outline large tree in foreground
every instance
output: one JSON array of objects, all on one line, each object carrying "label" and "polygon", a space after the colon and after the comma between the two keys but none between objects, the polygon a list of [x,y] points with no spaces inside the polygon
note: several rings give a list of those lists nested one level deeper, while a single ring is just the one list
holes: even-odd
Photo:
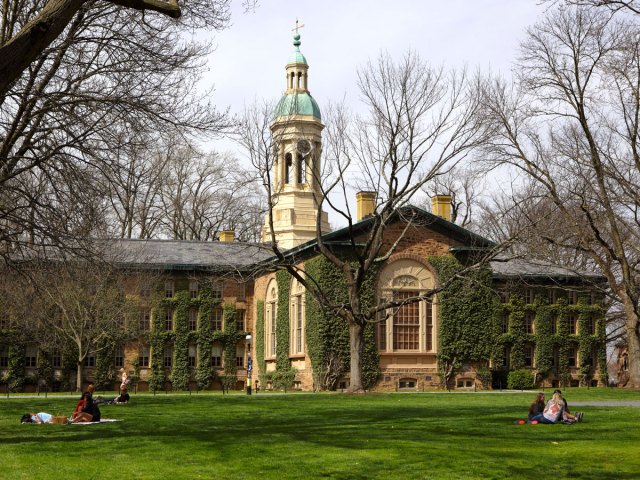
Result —
[{"label": "large tree in foreground", "polygon": [[[274,230],[274,215],[268,215],[273,249],[279,260],[278,268],[284,268],[311,293],[325,312],[340,317],[349,326],[350,348],[350,391],[363,392],[363,364],[364,334],[366,326],[381,319],[380,313],[407,303],[420,301],[435,292],[429,292],[423,296],[400,300],[386,299],[377,305],[367,306],[363,298],[367,282],[375,268],[395,251],[397,243],[389,244],[385,232],[392,221],[402,215],[402,209],[426,183],[464,159],[467,153],[481,141],[483,128],[476,115],[478,104],[466,74],[432,67],[412,52],[395,62],[386,54],[360,69],[358,85],[367,110],[365,115],[356,118],[338,106],[325,111],[326,128],[323,139],[324,172],[314,172],[323,177],[315,179],[321,186],[315,200],[319,207],[316,225],[318,248],[321,255],[341,272],[347,291],[347,302],[339,302],[320,287],[320,283],[300,270],[299,261],[278,247]],[[269,211],[273,212],[279,198],[279,191],[270,175],[280,138],[270,138],[268,129],[272,114],[267,107],[249,112],[245,119],[243,140],[252,160],[263,176],[269,199]],[[349,256],[342,255],[324,242],[321,231],[322,209],[334,211],[347,225]],[[363,236],[354,230],[354,215],[347,203],[355,190],[376,192],[377,198],[368,232]],[[412,228],[412,218],[406,217],[406,229]]]},{"label": "large tree in foreground", "polygon": [[640,26],[615,17],[606,9],[573,8],[552,11],[539,23],[529,30],[517,70],[517,80],[513,86],[497,79],[488,83],[485,90],[485,117],[496,130],[485,151],[485,158],[496,164],[508,165],[524,176],[529,195],[528,202],[542,207],[531,218],[530,229],[536,231],[541,242],[589,258],[606,277],[612,290],[623,306],[629,347],[630,386],[640,386],[640,188]]},{"label": "large tree in foreground", "polygon": [[[227,118],[210,105],[207,93],[194,93],[212,45],[185,34],[186,30],[208,27],[221,28],[227,20],[226,2],[202,1],[189,2],[179,23],[163,15],[148,15],[107,2],[85,1],[59,37],[41,51],[22,73],[0,95],[0,255],[15,252],[24,245],[81,246],[86,235],[105,234],[104,218],[112,185],[125,175],[121,152],[141,151],[172,137],[205,137],[222,130]],[[1,45],[6,45],[51,3],[38,0],[16,0],[3,3],[3,15],[0,19]]]}]

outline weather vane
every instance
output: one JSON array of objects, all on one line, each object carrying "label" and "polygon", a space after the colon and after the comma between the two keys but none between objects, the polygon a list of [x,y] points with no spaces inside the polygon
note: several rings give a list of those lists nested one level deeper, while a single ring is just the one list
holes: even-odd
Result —
[{"label": "weather vane", "polygon": [[298,32],[299,28],[303,28],[304,26],[304,24],[299,25],[299,22],[297,18],[296,21],[296,27],[291,31],[295,31],[296,34],[300,33]]}]

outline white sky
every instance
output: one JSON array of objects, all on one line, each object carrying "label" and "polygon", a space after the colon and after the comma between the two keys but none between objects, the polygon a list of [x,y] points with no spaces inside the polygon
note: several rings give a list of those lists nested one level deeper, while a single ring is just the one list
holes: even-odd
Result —
[{"label": "white sky", "polygon": [[[417,51],[424,60],[447,67],[467,67],[472,70],[479,68],[508,75],[513,61],[517,58],[519,42],[524,38],[525,31],[546,8],[535,0],[261,0],[255,11],[243,14],[241,0],[233,0],[232,26],[214,36],[217,47],[210,57],[210,69],[202,86],[215,86],[212,102],[221,109],[229,106],[232,113],[239,113],[256,100],[278,100],[285,88],[285,65],[293,49],[292,38],[296,17],[305,27],[300,29],[302,43],[301,50],[309,64],[309,90],[322,109],[330,101],[338,102],[344,97],[353,110],[357,110],[358,98],[356,83],[356,69],[385,50],[396,58],[409,50]],[[212,144],[215,150],[237,150],[230,142],[223,141]]]},{"label": "white sky", "polygon": [[210,58],[210,70],[203,84],[215,86],[214,103],[220,107],[229,106],[236,113],[255,99],[278,99],[285,88],[284,67],[293,49],[292,38],[296,17],[305,27],[299,30],[302,38],[301,50],[310,64],[309,89],[321,108],[330,100],[338,101],[346,94],[347,102],[358,102],[355,80],[356,69],[370,59],[375,59],[383,49],[396,57],[412,49],[434,65],[479,67],[508,74],[510,63],[517,57],[517,49],[526,29],[544,9],[537,0],[262,0],[255,12],[243,13],[240,0],[234,0],[231,27],[215,35],[217,48]]}]

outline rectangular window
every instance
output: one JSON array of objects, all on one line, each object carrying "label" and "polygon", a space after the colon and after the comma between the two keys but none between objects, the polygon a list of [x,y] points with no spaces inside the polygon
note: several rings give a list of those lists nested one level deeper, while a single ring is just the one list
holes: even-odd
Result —
[{"label": "rectangular window", "polygon": [[224,286],[223,281],[217,281],[212,283],[212,295],[213,299],[222,299],[224,294]]},{"label": "rectangular window", "polygon": [[533,347],[529,345],[526,345],[524,349],[524,359],[525,367],[533,367],[534,351]]},{"label": "rectangular window", "polygon": [[173,329],[173,313],[172,309],[165,309],[165,317],[164,326],[166,331],[172,331]]},{"label": "rectangular window", "polygon": [[52,366],[55,368],[60,368],[62,364],[62,358],[60,350],[55,350],[53,351],[52,360]]},{"label": "rectangular window", "polygon": [[529,311],[525,313],[525,333],[529,334],[533,334],[534,332],[534,313]]},{"label": "rectangular window", "polygon": [[596,322],[595,317],[591,315],[592,316],[590,316],[584,320],[584,325],[586,334],[590,335],[594,335],[596,333],[595,328]]},{"label": "rectangular window", "polygon": [[526,288],[524,293],[525,301],[526,304],[532,304],[534,301],[534,289],[530,288]]},{"label": "rectangular window", "polygon": [[84,364],[85,367],[95,367],[95,354],[92,352],[85,357]]},{"label": "rectangular window", "polygon": [[303,305],[302,296],[297,296],[296,315],[296,323],[295,327],[296,335],[296,353],[303,353]]},{"label": "rectangular window", "polygon": [[222,347],[216,344],[212,346],[211,367],[220,368],[222,365]]},{"label": "rectangular window", "polygon": [[555,304],[557,301],[557,291],[554,289],[552,288],[548,290],[548,300],[549,304]]},{"label": "rectangular window", "polygon": [[197,360],[197,350],[196,345],[189,345],[188,350],[188,366],[191,367],[196,367]]},{"label": "rectangular window", "polygon": [[570,290],[568,291],[567,292],[567,301],[568,305],[575,305],[577,301],[577,292],[575,291]]},{"label": "rectangular window", "polygon": [[123,346],[119,346],[115,348],[114,362],[114,366],[120,368],[124,367],[124,351]]},{"label": "rectangular window", "polygon": [[241,346],[237,346],[236,351],[236,367],[241,368],[245,367],[244,366],[244,348]]},{"label": "rectangular window", "polygon": [[554,315],[552,315],[550,321],[550,333],[553,335],[557,334],[557,317]]},{"label": "rectangular window", "polygon": [[223,310],[220,308],[214,308],[212,311],[211,323],[211,327],[213,331],[221,331],[223,326]]},{"label": "rectangular window", "polygon": [[[419,302],[412,302],[400,306],[394,311],[393,320],[393,334],[394,350],[419,350]],[[401,301],[413,297],[418,296],[420,292],[408,291],[398,291],[394,293],[394,300]]]},{"label": "rectangular window", "polygon": [[164,359],[163,364],[165,368],[171,368],[172,366],[173,354],[173,350],[172,346],[168,345],[166,345],[164,351]]},{"label": "rectangular window", "polygon": [[149,309],[148,308],[144,308],[139,311],[139,330],[144,331],[149,331],[150,329],[150,321],[151,313]]},{"label": "rectangular window", "polygon": [[150,356],[149,347],[145,345],[140,345],[139,350],[139,355],[138,359],[140,368],[141,367],[149,367],[149,358]]},{"label": "rectangular window", "polygon": [[576,348],[572,347],[568,349],[568,366],[571,367],[576,367],[577,363],[577,352]]},{"label": "rectangular window", "polygon": [[190,298],[193,299],[197,298],[199,294],[198,285],[198,281],[192,280],[189,282],[189,286]]},{"label": "rectangular window", "polygon": [[386,330],[387,326],[386,315],[383,310],[380,314],[381,320],[378,322],[376,331],[377,335],[377,339],[378,349],[382,351],[386,351],[387,347],[387,339]]},{"label": "rectangular window", "polygon": [[567,318],[568,329],[568,333],[574,336],[577,332],[576,327],[576,315],[574,314],[569,314]]},{"label": "rectangular window", "polygon": [[188,327],[189,331],[196,331],[197,329],[197,317],[198,311],[195,309],[190,309],[189,312]]},{"label": "rectangular window", "polygon": [[589,353],[588,363],[591,368],[594,369],[595,369],[596,365],[596,352],[595,350],[591,350]]},{"label": "rectangular window", "polygon": [[508,368],[510,363],[510,350],[507,346],[503,349],[502,366]]},{"label": "rectangular window", "polygon": [[598,298],[597,293],[595,290],[591,290],[589,293],[589,303],[594,305],[598,303]]},{"label": "rectangular window", "polygon": [[508,290],[506,289],[502,289],[497,293],[499,294],[500,302],[503,303],[509,303],[510,298],[510,294]]},{"label": "rectangular window", "polygon": [[8,367],[9,359],[9,349],[7,346],[4,346],[0,347],[0,368],[7,367]]},{"label": "rectangular window", "polygon": [[238,331],[244,331],[245,329],[245,310],[236,310],[236,327]]},{"label": "rectangular window", "polygon": [[269,335],[270,333],[270,355],[275,357],[276,353],[276,312],[275,303],[273,303],[271,309],[270,330]]},{"label": "rectangular window", "polygon": [[559,348],[556,346],[554,346],[553,349],[551,361],[551,367],[556,369],[559,365]]},{"label": "rectangular window", "polygon": [[424,302],[425,314],[425,323],[426,343],[425,347],[427,351],[433,351],[433,325],[432,302],[430,298]]},{"label": "rectangular window", "polygon": [[246,284],[243,282],[238,282],[237,289],[237,301],[242,302],[246,300]]},{"label": "rectangular window", "polygon": [[510,315],[508,311],[503,311],[502,316],[502,333],[504,334],[508,333],[509,329],[509,315]]},{"label": "rectangular window", "polygon": [[165,281],[165,298],[172,298],[174,297],[175,289],[175,285],[173,280],[167,280],[169,281]]},{"label": "rectangular window", "polygon": [[25,367],[29,368],[33,368],[37,367],[37,347],[33,346],[29,346],[26,348],[25,357]]}]

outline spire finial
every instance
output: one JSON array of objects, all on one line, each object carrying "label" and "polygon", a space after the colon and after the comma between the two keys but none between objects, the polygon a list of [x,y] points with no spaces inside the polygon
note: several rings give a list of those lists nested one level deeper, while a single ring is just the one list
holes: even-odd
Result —
[{"label": "spire finial", "polygon": [[301,43],[300,38],[299,29],[304,27],[304,24],[299,24],[299,22],[297,18],[296,19],[296,25],[294,29],[291,30],[295,32],[293,45],[297,47],[299,47]]}]

